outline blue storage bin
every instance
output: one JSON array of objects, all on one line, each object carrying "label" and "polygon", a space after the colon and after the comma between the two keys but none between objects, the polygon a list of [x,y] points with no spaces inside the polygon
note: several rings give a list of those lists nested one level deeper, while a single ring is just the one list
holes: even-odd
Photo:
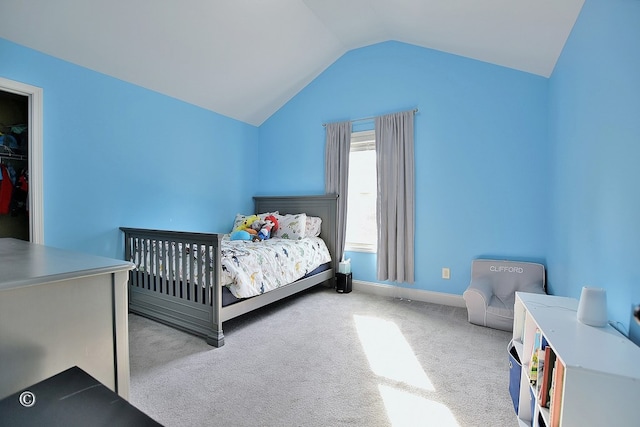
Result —
[{"label": "blue storage bin", "polygon": [[508,345],[509,363],[509,390],[512,400],[515,412],[518,414],[518,410],[520,391],[520,381],[522,365],[512,340]]},{"label": "blue storage bin", "polygon": [[535,421],[536,417],[534,416],[535,414],[535,409],[536,401],[533,389],[530,386],[530,396],[531,416],[531,427],[532,427],[536,426]]}]

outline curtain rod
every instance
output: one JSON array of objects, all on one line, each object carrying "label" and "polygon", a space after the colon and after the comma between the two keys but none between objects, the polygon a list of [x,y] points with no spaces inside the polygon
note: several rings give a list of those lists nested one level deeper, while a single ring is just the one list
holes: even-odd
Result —
[{"label": "curtain rod", "polygon": [[[354,122],[367,121],[375,119],[378,116],[372,116],[370,117],[362,118],[351,120],[349,121],[352,123]],[[419,111],[418,108],[416,108],[412,110],[414,114],[414,115]],[[323,123],[322,126],[325,127],[326,127],[327,123]],[[390,113],[388,114],[392,114],[394,113]]]}]

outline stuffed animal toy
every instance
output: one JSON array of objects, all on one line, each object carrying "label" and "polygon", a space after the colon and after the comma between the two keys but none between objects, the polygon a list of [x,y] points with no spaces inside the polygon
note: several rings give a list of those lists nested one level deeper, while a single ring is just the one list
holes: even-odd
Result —
[{"label": "stuffed animal toy", "polygon": [[261,240],[265,240],[270,238],[272,233],[276,232],[278,228],[278,222],[274,215],[270,215],[266,217],[263,225],[259,231],[258,236]]},{"label": "stuffed animal toy", "polygon": [[235,240],[252,240],[253,236],[248,232],[245,230],[239,230],[232,232],[230,235],[230,240],[234,241]]},{"label": "stuffed animal toy", "polygon": [[246,231],[251,234],[257,234],[257,232],[253,232],[253,230],[251,227],[252,224],[260,219],[257,215],[253,215],[246,217],[241,224],[234,229],[233,232],[240,231]]},{"label": "stuffed animal toy", "polygon": [[248,230],[251,234],[257,235],[258,233],[264,225],[265,223],[265,221],[258,219],[253,222],[250,227],[250,231]]}]

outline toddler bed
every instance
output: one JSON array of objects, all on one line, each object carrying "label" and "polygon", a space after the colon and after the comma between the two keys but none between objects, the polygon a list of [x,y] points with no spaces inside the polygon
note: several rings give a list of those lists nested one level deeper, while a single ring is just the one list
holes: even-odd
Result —
[{"label": "toddler bed", "polygon": [[300,214],[321,219],[319,236],[292,236],[288,239],[275,237],[261,242],[231,241],[228,234],[187,232],[120,227],[125,235],[125,258],[135,263],[136,267],[129,274],[129,311],[206,338],[207,343],[217,347],[224,345],[223,322],[320,284],[334,286],[338,260],[335,258],[337,201],[337,195],[308,196],[254,197],[256,213],[278,213],[279,218],[300,218],[294,214]]}]

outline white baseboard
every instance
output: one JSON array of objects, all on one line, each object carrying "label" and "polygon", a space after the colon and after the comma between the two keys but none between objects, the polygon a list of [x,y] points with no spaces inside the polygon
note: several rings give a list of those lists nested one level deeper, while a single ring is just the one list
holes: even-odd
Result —
[{"label": "white baseboard", "polygon": [[432,303],[450,306],[467,308],[465,302],[461,295],[457,295],[431,291],[408,288],[363,281],[353,280],[352,285],[352,289],[358,291],[386,297],[401,298],[417,301]]}]

